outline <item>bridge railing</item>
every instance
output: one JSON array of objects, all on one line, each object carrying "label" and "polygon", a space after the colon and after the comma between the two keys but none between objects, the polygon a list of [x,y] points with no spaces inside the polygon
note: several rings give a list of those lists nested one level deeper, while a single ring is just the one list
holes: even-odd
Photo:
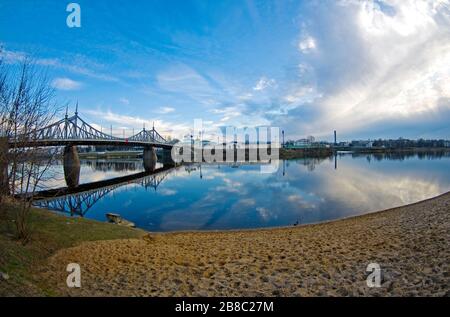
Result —
[{"label": "bridge railing", "polygon": [[130,141],[149,142],[167,143],[167,141],[154,129],[153,129],[149,131],[147,130],[143,130],[133,136],[131,136],[131,137],[127,139]]}]

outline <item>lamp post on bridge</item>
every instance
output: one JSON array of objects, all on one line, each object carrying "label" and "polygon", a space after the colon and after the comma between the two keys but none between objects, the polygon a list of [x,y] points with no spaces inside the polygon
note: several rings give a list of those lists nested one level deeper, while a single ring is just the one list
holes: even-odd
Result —
[{"label": "lamp post on bridge", "polygon": [[78,124],[77,126],[78,110],[78,100],[76,104],[75,115],[74,124],[75,126],[73,130],[73,134],[72,136],[73,138],[77,138],[78,135],[77,130]]}]

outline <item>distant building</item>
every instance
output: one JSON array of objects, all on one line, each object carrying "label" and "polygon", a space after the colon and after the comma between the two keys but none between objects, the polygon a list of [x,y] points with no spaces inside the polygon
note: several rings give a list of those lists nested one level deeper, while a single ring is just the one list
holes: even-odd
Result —
[{"label": "distant building", "polygon": [[357,148],[372,148],[373,146],[373,141],[367,140],[359,140],[357,141],[353,141],[351,142],[351,146]]},{"label": "distant building", "polygon": [[311,147],[312,143],[310,139],[300,139],[293,142],[293,146],[297,148],[302,148]]},{"label": "distant building", "polygon": [[331,146],[332,145],[328,142],[324,141],[316,141],[314,137],[312,136],[308,136],[307,138],[303,138],[296,140],[287,140],[284,145],[285,148],[299,149],[304,148],[330,148]]}]

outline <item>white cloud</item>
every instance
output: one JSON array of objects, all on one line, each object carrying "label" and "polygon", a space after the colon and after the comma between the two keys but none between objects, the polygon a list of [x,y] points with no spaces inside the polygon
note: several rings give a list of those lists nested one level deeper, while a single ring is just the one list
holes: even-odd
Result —
[{"label": "white cloud", "polygon": [[122,104],[127,105],[131,104],[130,103],[130,101],[126,98],[120,98],[119,100]]},{"label": "white cloud", "polygon": [[309,86],[300,86],[294,91],[284,97],[285,101],[289,104],[293,104],[294,103],[296,104],[307,103],[311,102],[317,98],[319,98],[322,96],[317,91],[315,87]]},{"label": "white cloud", "polygon": [[77,81],[75,81],[69,78],[56,78],[52,81],[51,86],[59,90],[63,90],[67,91],[76,90],[80,89],[82,87],[82,83]]},{"label": "white cloud", "polygon": [[[154,124],[155,128],[163,137],[168,136],[181,139],[185,133],[189,133],[191,127],[188,124],[171,122],[163,120],[154,120],[138,117],[126,115],[118,114],[111,111],[93,110],[88,110],[84,112],[93,117],[92,121],[96,122],[95,127],[102,126],[97,122],[112,124],[114,129],[118,129],[119,124],[121,128],[128,129],[135,129],[136,132],[141,130],[144,124],[148,128]],[[119,133],[121,132],[119,128]]]},{"label": "white cloud", "polygon": [[253,88],[253,90],[258,91],[262,91],[266,89],[267,88],[276,86],[276,82],[274,79],[270,79],[266,77],[262,76],[264,77],[261,77]]},{"label": "white cloud", "polygon": [[217,109],[213,109],[210,111],[214,114],[218,114],[222,115],[222,118],[219,120],[222,122],[228,121],[233,118],[241,116],[242,114],[238,107],[234,106],[230,106],[226,107]]},{"label": "white cloud", "polygon": [[25,53],[21,52],[15,52],[4,49],[3,48],[0,52],[0,57],[4,62],[9,64],[13,63],[22,62],[26,60],[27,56]]},{"label": "white cloud", "polygon": [[207,105],[214,103],[214,99],[219,93],[218,89],[213,88],[207,79],[191,67],[181,64],[177,64],[170,67],[157,75],[157,81],[159,88],[160,88],[169,92],[179,94],[192,99],[201,104]]},{"label": "white cloud", "polygon": [[161,114],[166,114],[170,113],[175,112],[176,109],[172,107],[161,107],[155,112]]},{"label": "white cloud", "polygon": [[316,41],[313,37],[309,36],[306,36],[300,41],[298,47],[300,51],[301,52],[306,54],[316,49]]},{"label": "white cloud", "polygon": [[[450,96],[450,15],[450,1],[408,1],[404,0],[374,1],[367,0],[361,1],[345,0],[333,4],[327,3],[326,8],[317,9],[318,15],[313,22],[303,27],[301,34],[314,34],[314,38],[308,35],[299,42],[299,52],[304,53],[317,49],[317,42],[324,46],[317,56],[300,55],[307,63],[300,63],[300,78],[312,70],[321,76],[302,81],[286,95],[285,101],[297,103],[307,102],[317,95],[322,98],[314,100],[314,112],[308,112],[308,122],[296,121],[299,134],[313,134],[319,136],[330,135],[335,128],[345,135],[369,129],[382,133],[384,123],[405,120],[420,122],[421,117],[432,114],[443,107],[450,110],[450,104],[441,102]],[[304,113],[298,111],[297,116],[304,117]],[[310,87],[316,90],[309,91],[304,87]]]},{"label": "white cloud", "polygon": [[105,68],[105,66],[94,62],[82,55],[75,55],[71,56],[65,60],[57,58],[38,58],[24,52],[16,51],[11,51],[3,49],[0,55],[6,63],[19,63],[29,59],[30,62],[40,66],[46,66],[61,69],[73,73],[104,81],[109,81],[116,82],[120,80],[116,77],[102,72]]}]

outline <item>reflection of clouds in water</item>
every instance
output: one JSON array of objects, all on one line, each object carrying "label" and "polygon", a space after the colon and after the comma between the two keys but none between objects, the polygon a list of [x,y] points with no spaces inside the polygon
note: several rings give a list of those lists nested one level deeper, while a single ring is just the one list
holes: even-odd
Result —
[{"label": "reflection of clouds in water", "polygon": [[205,175],[207,176],[203,176],[202,179],[205,180],[215,180],[213,179],[217,178],[217,176],[209,175]]},{"label": "reflection of clouds in water", "polygon": [[262,219],[265,221],[269,220],[271,217],[270,213],[268,209],[264,207],[257,207],[256,209]]},{"label": "reflection of clouds in water", "polygon": [[318,208],[318,202],[319,204],[324,201],[322,198],[320,198],[313,194],[309,193],[309,194],[302,196],[301,194],[297,194],[289,195],[286,199],[287,203],[290,203],[290,207],[298,210],[307,211],[312,211]]},{"label": "reflection of clouds in water", "polygon": [[[418,174],[415,166],[402,165],[399,170],[381,169],[373,169],[363,161],[357,164],[348,157],[335,172],[333,161],[326,161],[315,165],[314,173],[303,163],[291,162],[285,177],[280,174],[261,175],[258,170],[245,170],[224,174],[221,184],[214,188],[215,194],[211,189],[201,198],[184,211],[198,229],[205,224],[219,228],[236,227],[236,222],[244,223],[237,227],[245,227],[245,223],[252,222],[256,225],[282,225],[291,224],[298,220],[303,223],[334,219],[369,211],[388,208],[417,201],[440,194],[447,189],[437,179],[424,177]],[[169,215],[165,220],[173,217]],[[203,208],[208,209],[199,212]],[[217,215],[219,209],[221,215]]]},{"label": "reflection of clouds in water", "polygon": [[133,201],[131,200],[126,201],[123,205],[123,207],[128,207],[132,205],[133,203]]},{"label": "reflection of clouds in water", "polygon": [[134,183],[124,183],[119,186],[114,188],[108,195],[116,195],[122,192],[126,192],[132,190],[139,190],[143,188],[140,184]]},{"label": "reflection of clouds in water", "polygon": [[[366,159],[354,159],[350,157],[339,158],[338,170],[334,170],[334,160],[327,160],[315,165],[314,172],[307,166],[311,163],[304,160],[286,162],[286,173],[284,177],[281,169],[275,174],[261,174],[258,166],[244,166],[237,168],[202,165],[202,180],[199,168],[189,173],[184,166],[170,172],[156,192],[151,188],[145,189],[138,184],[124,185],[114,190],[100,203],[103,209],[118,208],[117,212],[130,215],[135,223],[150,230],[168,230],[252,228],[266,226],[280,226],[291,225],[297,221],[304,223],[328,220],[409,203],[440,194],[449,188],[449,159],[438,162],[421,161],[414,159],[403,162],[385,161],[368,163]],[[97,180],[131,174],[120,172],[94,172],[90,169],[87,173],[83,169],[82,180]]]},{"label": "reflection of clouds in water", "polygon": [[185,208],[175,208],[171,210],[164,213],[161,217],[160,229],[165,230],[194,230],[199,229],[204,226],[213,215],[216,210],[217,212],[216,200],[209,200],[207,196],[206,198],[196,202]]},{"label": "reflection of clouds in water", "polygon": [[290,184],[286,181],[272,180],[265,185],[265,186],[269,188],[278,188],[276,189],[288,188]]},{"label": "reflection of clouds in water", "polygon": [[157,191],[160,195],[167,196],[172,196],[177,194],[177,191],[173,189],[167,188],[160,188],[162,189],[158,189]]},{"label": "reflection of clouds in water", "polygon": [[39,183],[39,185],[40,189],[44,189],[61,187],[66,186],[62,165],[53,165],[48,168],[48,169]]},{"label": "reflection of clouds in water", "polygon": [[239,187],[243,185],[242,184],[241,182],[233,181],[230,179],[226,177],[225,178],[224,176],[223,181],[227,186]]},{"label": "reflection of clouds in water", "polygon": [[[449,182],[439,173],[433,173],[433,176],[421,172],[417,165],[410,165],[406,162],[401,163],[390,161],[384,161],[378,165],[368,165],[366,161],[346,157],[341,159],[337,170],[333,169],[334,162],[318,165],[313,173],[306,173],[303,166],[291,164],[287,171],[285,178],[290,183],[290,189],[304,192],[299,195],[309,204],[296,204],[297,209],[304,211],[302,217],[307,222],[313,222],[334,219],[359,214],[370,211],[380,210],[411,203],[435,196],[444,192],[449,189]],[[419,164],[431,164],[423,161]]]},{"label": "reflection of clouds in water", "polygon": [[232,186],[218,186],[217,188],[216,186],[216,191],[221,192],[236,193],[240,193],[241,191],[240,189]]},{"label": "reflection of clouds in water", "polygon": [[290,186],[289,182],[279,178],[278,174],[261,174],[258,169],[227,172],[219,181],[219,185],[210,189],[203,197],[188,207],[173,212],[168,212],[164,217],[165,229],[175,229],[176,225],[183,225],[179,221],[180,214],[185,213],[185,220],[195,229],[201,228],[206,225],[226,228],[233,227],[233,223],[238,221],[256,226],[265,225],[272,225],[271,222],[278,221],[284,225],[292,222],[292,219],[298,219],[299,212],[299,208],[316,209],[316,203],[309,201],[317,198],[301,199],[308,194]]},{"label": "reflection of clouds in water", "polygon": [[[164,213],[161,223],[162,230],[176,230],[180,228],[189,229],[201,229],[215,223],[227,213],[239,210],[243,211],[247,210],[256,204],[255,199],[250,197],[241,199],[239,198],[248,194],[244,187],[245,183],[232,180],[236,176],[234,170],[231,174],[221,173],[222,178],[217,178],[219,185],[206,188],[204,193],[199,199],[188,205],[183,204],[183,208],[177,208]],[[223,207],[228,205],[228,211],[224,212]]]},{"label": "reflection of clouds in water", "polygon": [[287,200],[290,202],[295,203],[300,203],[302,201],[302,197],[300,195],[294,194],[295,195],[291,195],[287,196]]},{"label": "reflection of clouds in water", "polygon": [[446,190],[441,185],[437,179],[423,179],[415,178],[410,175],[403,175],[395,171],[385,172],[375,171],[365,168],[342,166],[339,171],[340,175],[345,174],[345,177],[334,177],[330,178],[328,173],[324,171],[320,171],[317,175],[321,180],[324,195],[329,199],[344,201],[349,208],[348,213],[354,213],[353,209],[357,209],[361,212],[367,211],[368,209],[373,210],[383,209],[415,202],[438,195]]},{"label": "reflection of clouds in water", "polygon": [[215,189],[216,192],[221,192],[234,193],[238,194],[239,193],[243,194],[242,182],[234,181],[227,177],[223,177],[222,179],[223,185],[216,186]]},{"label": "reflection of clouds in water", "polygon": [[137,172],[135,171],[109,171],[107,172],[97,171],[90,169],[89,172],[84,172],[82,167],[82,169],[80,179],[80,183],[86,183],[95,182],[107,179],[112,179],[118,177],[135,174]]},{"label": "reflection of clouds in water", "polygon": [[[80,172],[80,184],[83,184],[100,181],[133,174],[140,172],[139,170],[137,171],[130,170],[130,171],[125,170],[121,171],[110,170],[106,171],[95,170],[91,166],[85,165],[81,165]],[[62,165],[55,165],[57,166],[52,166],[46,174],[48,176],[43,179],[40,185],[44,188],[57,188],[66,186],[63,167]]]},{"label": "reflection of clouds in water", "polygon": [[245,198],[247,199],[242,199],[237,202],[239,204],[246,206],[252,206],[256,204],[256,203],[255,199],[251,198]]}]

